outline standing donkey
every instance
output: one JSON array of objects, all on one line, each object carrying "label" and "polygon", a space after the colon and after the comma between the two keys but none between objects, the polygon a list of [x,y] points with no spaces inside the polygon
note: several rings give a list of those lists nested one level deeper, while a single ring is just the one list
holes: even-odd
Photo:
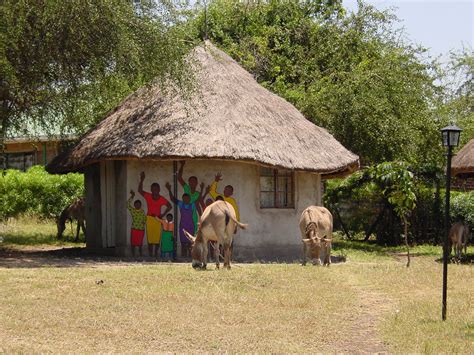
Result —
[{"label": "standing donkey", "polygon": [[465,223],[459,221],[451,226],[449,233],[449,254],[451,254],[452,249],[454,246],[454,252],[455,254],[454,259],[458,264],[461,260],[463,246],[464,248],[464,254],[467,255],[467,245],[469,234],[469,226]]},{"label": "standing donkey", "polygon": [[84,234],[84,236],[86,232],[85,227],[85,202],[83,197],[81,197],[72,202],[69,206],[64,209],[57,220],[57,230],[58,228],[57,238],[61,239],[64,231],[66,227],[66,221],[68,220],[72,223],[73,220],[77,220],[77,227],[76,236],[74,241],[77,242],[79,238],[80,229],[81,227]]}]

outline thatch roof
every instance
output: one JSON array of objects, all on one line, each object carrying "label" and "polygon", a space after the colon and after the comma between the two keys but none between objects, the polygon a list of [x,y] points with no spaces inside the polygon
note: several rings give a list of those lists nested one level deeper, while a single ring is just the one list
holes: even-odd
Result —
[{"label": "thatch roof", "polygon": [[225,53],[207,42],[202,46],[196,47],[191,54],[195,65],[198,87],[191,101],[183,99],[178,95],[164,94],[157,85],[141,89],[127,98],[95,127],[87,133],[73,149],[53,160],[46,169],[51,172],[59,173],[77,170],[89,164],[103,160],[136,159],[158,160],[201,159],[231,160],[257,163],[299,171],[310,171],[329,175],[343,175],[356,170],[359,165],[358,156],[345,149],[330,133],[307,120],[293,105],[259,85],[250,74]]},{"label": "thatch roof", "polygon": [[451,171],[453,175],[464,174],[474,174],[474,138],[467,143],[460,150],[454,157],[452,161],[452,167]]}]

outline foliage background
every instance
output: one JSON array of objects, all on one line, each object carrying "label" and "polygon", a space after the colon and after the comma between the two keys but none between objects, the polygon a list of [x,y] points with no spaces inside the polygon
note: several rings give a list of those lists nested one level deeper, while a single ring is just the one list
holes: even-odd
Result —
[{"label": "foliage background", "polygon": [[451,199],[451,204],[450,213],[453,220],[458,219],[462,219],[468,223],[472,227],[474,227],[474,190],[469,192],[455,192]]},{"label": "foliage background", "polygon": [[3,0],[0,4],[0,146],[9,130],[21,131],[32,127],[51,134],[66,133],[84,133],[129,94],[138,88],[155,80],[174,84],[184,91],[191,76],[183,59],[193,44],[183,40],[184,35],[179,24],[185,19],[180,17],[172,1],[162,0],[121,1],[111,0],[92,1],[72,0],[65,1],[57,0],[40,1],[34,0]]},{"label": "foliage background", "polygon": [[253,74],[259,83],[291,102],[311,121],[327,129],[346,147],[360,156],[363,166],[402,159],[412,165],[440,165],[443,160],[438,130],[446,124],[453,110],[441,110],[448,98],[442,82],[444,72],[437,62],[428,58],[426,49],[412,44],[406,40],[403,32],[395,29],[397,20],[392,12],[379,10],[361,1],[358,12],[352,13],[345,10],[341,1],[313,1],[307,2],[287,1],[250,1],[214,0],[209,2],[207,12],[198,11],[193,22],[196,39],[207,36]]},{"label": "foliage background", "polygon": [[0,219],[5,219],[23,214],[33,214],[42,218],[50,218],[59,216],[62,210],[78,197],[84,196],[84,180],[82,174],[78,174],[52,175],[47,173],[42,166],[34,166],[26,172],[22,172],[17,170],[6,170],[0,177]]},{"label": "foliage background", "polygon": [[[129,94],[139,87],[158,80],[167,87],[186,91],[192,88],[193,76],[184,60],[188,51],[206,37],[229,54],[253,75],[260,84],[294,104],[309,120],[325,128],[349,149],[359,155],[363,166],[373,166],[384,162],[405,161],[415,173],[417,206],[412,214],[411,223],[416,238],[429,239],[428,230],[442,227],[442,179],[437,175],[445,164],[438,130],[452,120],[464,129],[462,136],[463,143],[474,137],[474,60],[470,48],[453,54],[450,67],[446,70],[428,57],[425,49],[406,40],[403,31],[395,30],[397,19],[390,10],[381,11],[361,1],[355,13],[345,11],[342,0],[286,1],[252,1],[216,0],[206,1],[207,8],[200,2],[158,0],[89,2],[78,0],[63,1],[5,0],[0,5],[0,147],[7,129],[15,128],[19,132],[26,127],[39,127],[42,132],[85,132]],[[24,174],[8,171],[2,178],[1,216],[6,217],[31,211],[44,216],[57,214],[81,188],[76,178],[64,176],[47,178],[38,167]],[[347,221],[349,230],[365,231],[386,203],[380,186],[368,184],[361,188],[353,189],[351,199],[358,202],[358,217]],[[472,195],[453,196],[453,212],[472,222]],[[392,228],[392,236],[399,234],[392,208],[381,219]],[[58,196],[52,196],[52,186],[61,187]],[[420,179],[418,175],[431,171],[431,177]],[[72,180],[70,192],[62,179]],[[37,185],[27,177],[38,179]]]}]

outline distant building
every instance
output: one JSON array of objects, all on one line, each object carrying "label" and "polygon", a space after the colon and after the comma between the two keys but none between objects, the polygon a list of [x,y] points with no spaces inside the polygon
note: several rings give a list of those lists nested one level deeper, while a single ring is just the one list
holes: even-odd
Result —
[{"label": "distant building", "polygon": [[463,146],[453,159],[452,164],[452,168],[451,170],[454,177],[452,187],[458,190],[465,191],[469,191],[474,190],[474,137],[468,143]]},{"label": "distant building", "polygon": [[74,137],[70,136],[63,138],[55,137],[41,136],[39,137],[21,137],[7,138],[4,143],[5,147],[4,154],[0,154],[0,168],[9,169],[16,169],[24,171],[34,165],[46,165],[50,162],[70,144]]}]

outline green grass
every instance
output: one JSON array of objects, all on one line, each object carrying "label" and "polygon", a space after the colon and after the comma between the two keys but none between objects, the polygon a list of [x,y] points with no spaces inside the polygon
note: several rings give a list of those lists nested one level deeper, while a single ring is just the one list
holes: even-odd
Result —
[{"label": "green grass", "polygon": [[[441,298],[442,264],[437,261],[441,253],[441,247],[417,246],[411,249],[414,254],[410,268],[405,268],[404,248],[385,248],[374,245],[338,240],[333,254],[346,255],[347,262],[333,265],[329,268],[283,264],[237,264],[230,270],[195,271],[187,264],[83,261],[80,268],[64,259],[64,267],[0,268],[0,352],[232,352],[304,352],[343,353],[387,351],[398,354],[415,353],[469,353],[474,346],[474,269],[472,264],[449,265],[448,280],[448,308],[447,321],[441,321]],[[51,227],[29,228],[41,235],[51,235]],[[12,248],[22,248],[25,243],[10,244]],[[21,239],[21,227],[17,227],[16,236]],[[474,250],[471,246],[467,251],[472,254]]]},{"label": "green grass", "polygon": [[[38,218],[30,216],[22,216],[21,218],[15,219],[10,219],[6,222],[0,222],[0,236],[3,240],[0,246],[7,247],[22,247],[46,245],[53,246],[80,246],[84,243],[74,243],[76,224],[73,224],[73,227],[71,231],[71,224],[67,222],[63,237],[60,241],[57,238],[57,229],[55,221],[38,219]],[[80,238],[80,242],[84,242],[84,236],[81,231]]]}]

